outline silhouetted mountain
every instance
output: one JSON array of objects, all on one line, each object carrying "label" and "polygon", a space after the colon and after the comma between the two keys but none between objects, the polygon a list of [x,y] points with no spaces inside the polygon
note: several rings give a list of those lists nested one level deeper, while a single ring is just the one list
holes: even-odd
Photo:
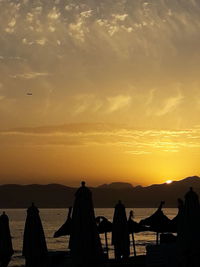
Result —
[{"label": "silhouetted mountain", "polygon": [[[127,207],[157,207],[161,200],[165,200],[165,207],[177,207],[177,198],[183,198],[188,189],[192,186],[197,193],[200,194],[200,178],[196,176],[191,177],[179,181],[175,181],[170,184],[156,184],[146,187],[138,186],[134,187],[128,183],[113,183],[106,185],[102,185],[97,187],[91,188],[93,195],[95,207],[113,207],[120,198]],[[40,185],[36,184],[28,185],[22,185],[8,184],[0,186],[0,208],[25,208],[29,206],[31,202],[35,202],[38,207],[43,208],[65,208],[73,204],[75,188],[57,184]]]},{"label": "silhouetted mountain", "polygon": [[133,188],[132,184],[128,183],[116,182],[114,182],[110,184],[104,184],[97,187],[99,188],[114,189],[122,189]]}]

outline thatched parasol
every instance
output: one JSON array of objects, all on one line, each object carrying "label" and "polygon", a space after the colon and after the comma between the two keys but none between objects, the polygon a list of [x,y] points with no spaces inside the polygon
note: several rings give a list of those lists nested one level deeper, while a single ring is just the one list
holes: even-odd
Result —
[{"label": "thatched parasol", "polygon": [[99,234],[104,233],[105,237],[106,249],[108,259],[109,257],[109,253],[108,242],[107,233],[112,232],[112,224],[106,217],[102,216],[98,216],[97,218],[96,216],[96,221],[98,229]]},{"label": "thatched parasol", "polygon": [[157,235],[156,241],[158,245],[158,239],[159,233],[168,232],[170,232],[170,226],[171,220],[165,215],[164,214],[162,210],[163,206],[165,202],[163,201],[162,200],[158,208],[155,213],[154,213],[149,217],[140,221],[140,223],[141,225],[150,227],[150,230],[156,232],[156,237]]},{"label": "thatched parasol", "polygon": [[133,246],[134,256],[136,256],[136,250],[135,241],[134,234],[137,233],[147,231],[149,230],[148,227],[146,227],[137,222],[133,220],[134,216],[134,213],[132,209],[129,214],[128,224],[129,234],[131,234],[133,243]]},{"label": "thatched parasol", "polygon": [[72,221],[71,217],[72,207],[69,207],[67,219],[65,223],[54,233],[54,238],[57,238],[63,236],[70,235],[71,231],[71,227]]}]

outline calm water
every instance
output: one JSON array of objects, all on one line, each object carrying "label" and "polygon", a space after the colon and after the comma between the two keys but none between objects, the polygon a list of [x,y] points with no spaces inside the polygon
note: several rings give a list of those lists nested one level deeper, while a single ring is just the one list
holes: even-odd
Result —
[{"label": "calm water", "polygon": [[[45,232],[48,249],[51,251],[61,250],[64,251],[68,248],[68,237],[63,237],[55,239],[53,237],[54,232],[65,222],[68,210],[67,212],[65,209],[41,209],[40,214]],[[20,266],[24,264],[24,260],[21,256],[23,233],[26,215],[26,210],[22,209],[7,209],[6,212],[10,218],[10,222],[11,234],[13,238],[13,245],[15,253],[9,266]],[[146,244],[155,243],[155,233],[149,232],[141,233],[135,235],[137,250],[137,254],[144,254]],[[156,209],[138,209],[134,209],[135,220],[139,222],[142,219],[147,217],[153,213]],[[114,209],[96,209],[95,212],[96,217],[101,215],[106,217],[112,221]],[[177,209],[164,209],[164,213],[170,218],[173,218],[177,213]],[[110,245],[110,257],[113,257],[113,249]],[[101,235],[102,243],[104,247],[104,235]],[[127,216],[129,213],[129,209],[127,209]],[[110,243],[110,235],[109,237],[109,245]],[[131,246],[131,254],[133,252]]]}]

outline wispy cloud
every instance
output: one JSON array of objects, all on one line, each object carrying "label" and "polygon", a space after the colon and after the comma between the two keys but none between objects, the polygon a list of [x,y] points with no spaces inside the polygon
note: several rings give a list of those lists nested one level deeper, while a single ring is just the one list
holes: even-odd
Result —
[{"label": "wispy cloud", "polygon": [[31,143],[37,145],[49,145],[80,146],[99,146],[97,145],[106,146],[116,146],[121,147],[123,152],[126,153],[136,155],[146,155],[154,153],[178,153],[184,149],[188,150],[200,148],[200,128],[197,127],[192,129],[180,130],[136,130],[123,125],[99,123],[91,124],[93,123],[83,123],[81,124],[70,124],[54,126],[12,129],[0,132],[0,142],[5,142],[5,138],[9,139],[9,144],[13,144],[17,139],[17,142],[27,144]]},{"label": "wispy cloud", "polygon": [[[199,88],[200,80],[198,72],[199,60],[197,54],[200,37],[200,2],[192,0],[125,1],[121,0],[101,1],[93,0],[67,1],[49,0],[23,1],[0,1],[0,61],[1,81],[4,85],[3,95],[8,99],[17,99],[15,105],[6,107],[2,125],[16,125],[15,115],[21,118],[21,124],[53,123],[61,123],[66,121],[85,121],[89,118],[93,121],[123,121],[139,127],[155,127],[176,125],[180,124],[184,128],[191,127],[200,122],[196,115],[199,110]],[[22,92],[26,87],[38,89],[38,94],[34,96],[28,104]],[[177,91],[177,84],[181,84],[181,90]],[[46,99],[50,99],[47,112]],[[53,93],[49,96],[48,91],[53,88]],[[27,105],[31,106],[27,112]],[[180,118],[176,116],[179,112]]]},{"label": "wispy cloud", "polygon": [[131,96],[127,95],[117,95],[109,97],[101,97],[97,95],[91,94],[79,94],[75,96],[75,103],[74,114],[79,114],[85,112],[96,112],[111,113],[116,112],[122,109],[127,108],[128,108],[131,103]]},{"label": "wispy cloud", "polygon": [[13,78],[30,79],[33,79],[39,77],[45,77],[51,75],[51,74],[43,72],[27,72],[29,73],[17,74],[10,76]]},{"label": "wispy cloud", "polygon": [[121,109],[126,107],[130,105],[131,101],[131,97],[130,96],[122,95],[117,95],[119,96],[110,97],[107,99],[108,103],[108,107],[107,111],[110,112],[114,112]]},{"label": "wispy cloud", "polygon": [[182,94],[180,92],[177,96],[173,96],[166,99],[162,108],[160,108],[160,110],[156,112],[157,117],[158,116],[162,116],[165,115],[170,112],[174,111],[174,109],[176,109],[181,103],[184,98]]}]

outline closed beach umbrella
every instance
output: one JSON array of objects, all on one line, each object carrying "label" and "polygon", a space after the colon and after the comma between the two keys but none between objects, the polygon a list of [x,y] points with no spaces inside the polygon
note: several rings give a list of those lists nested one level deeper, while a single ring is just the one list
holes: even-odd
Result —
[{"label": "closed beach umbrella", "polygon": [[75,194],[75,198],[72,215],[72,224],[70,240],[70,247],[71,251],[72,261],[75,266],[96,266],[102,262],[103,252],[98,231],[95,219],[95,217],[91,191],[85,186],[85,182],[82,182],[82,184]]},{"label": "closed beach umbrella", "polygon": [[200,207],[198,195],[194,192],[192,188],[191,187],[189,191],[185,196],[185,201],[183,209],[182,214],[179,219],[178,230],[178,244],[179,260],[181,264],[181,266],[194,267],[200,266]]},{"label": "closed beach umbrella", "polygon": [[45,237],[38,209],[33,203],[32,206],[27,209],[27,215],[24,232],[23,247],[23,256],[25,257],[26,261],[26,267],[40,267],[45,266],[45,262],[47,258],[47,253],[48,253],[46,244]]},{"label": "closed beach umbrella", "polygon": [[3,267],[7,267],[9,263],[14,252],[13,250],[11,237],[10,232],[9,223],[9,219],[5,212],[0,216],[0,266]]},{"label": "closed beach umbrella", "polygon": [[67,219],[65,223],[54,233],[54,238],[57,238],[63,236],[70,235],[71,231],[71,227],[72,221],[71,217],[72,207],[69,207],[69,209]]},{"label": "closed beach umbrella", "polygon": [[129,234],[128,223],[126,215],[125,206],[119,201],[115,208],[113,220],[112,239],[112,243],[114,246],[115,253],[115,257],[117,260],[121,259],[125,259],[129,257],[130,253],[130,245]]}]

